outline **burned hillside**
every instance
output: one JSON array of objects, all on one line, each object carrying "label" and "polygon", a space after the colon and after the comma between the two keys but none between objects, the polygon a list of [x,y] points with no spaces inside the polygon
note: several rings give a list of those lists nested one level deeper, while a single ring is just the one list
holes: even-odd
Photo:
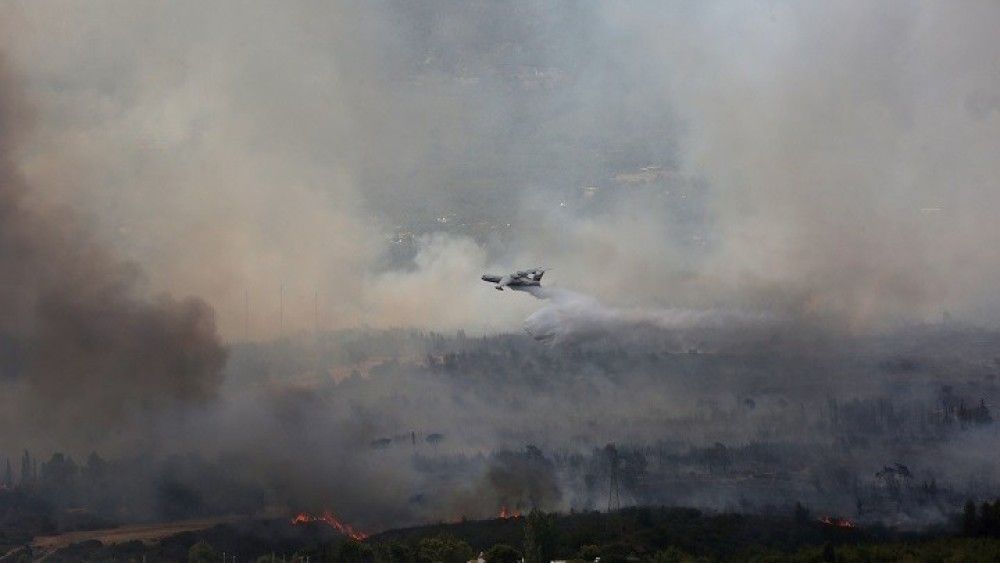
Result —
[{"label": "burned hillside", "polygon": [[110,459],[43,454],[7,454],[13,462],[8,485],[45,500],[56,515],[81,508],[98,519],[121,522],[220,515],[333,511],[369,530],[429,521],[487,517],[504,511],[589,510],[638,505],[678,505],[747,512],[789,511],[798,502],[819,513],[906,526],[945,522],[969,498],[991,498],[1000,490],[1000,480],[989,454],[998,436],[993,407],[998,399],[997,362],[991,355],[1000,333],[944,325],[919,327],[860,341],[841,336],[810,354],[785,349],[778,342],[757,350],[678,351],[672,334],[647,334],[641,343],[608,340],[563,347],[542,345],[526,335],[475,337],[400,330],[331,333],[234,348],[222,398],[213,411],[198,414],[198,436],[178,435],[163,446],[174,454],[135,453]]}]

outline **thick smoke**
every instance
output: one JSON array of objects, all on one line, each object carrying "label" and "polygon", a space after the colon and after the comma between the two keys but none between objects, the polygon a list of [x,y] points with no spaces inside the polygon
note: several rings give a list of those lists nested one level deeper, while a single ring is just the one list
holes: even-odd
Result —
[{"label": "thick smoke", "polygon": [[0,308],[5,312],[0,323],[0,372],[3,376],[5,426],[21,428],[20,436],[4,436],[27,441],[46,434],[57,437],[58,444],[74,444],[80,448],[112,444],[123,436],[138,437],[127,427],[144,424],[165,410],[214,398],[226,357],[216,334],[212,308],[201,300],[145,295],[136,266],[116,258],[72,211],[47,205],[19,173],[15,159],[30,129],[30,118],[15,79],[5,64],[0,70]]},{"label": "thick smoke", "polygon": [[[125,423],[155,430],[166,450],[217,454],[249,484],[268,483],[275,495],[258,503],[328,504],[379,525],[493,510],[498,503],[536,502],[554,508],[592,507],[597,471],[585,470],[578,483],[559,483],[549,459],[524,446],[532,439],[546,456],[562,447],[574,456],[610,441],[657,442],[664,467],[725,467],[733,443],[766,458],[808,428],[816,450],[794,451],[823,486],[852,479],[822,473],[831,459],[864,476],[911,453],[876,440],[852,450],[852,419],[911,432],[888,400],[901,397],[919,436],[938,433],[916,459],[926,473],[961,481],[984,466],[970,453],[949,466],[937,459],[996,443],[982,427],[971,428],[954,447],[940,446],[939,403],[938,377],[966,381],[966,397],[992,399],[993,351],[965,354],[961,338],[912,342],[907,331],[879,340],[887,325],[944,318],[996,323],[999,120],[995,4],[626,3],[362,2],[81,4],[54,1],[5,3],[3,43],[18,74],[18,89],[3,79],[0,148],[0,303],[5,309],[0,364],[9,382],[6,428],[38,428],[30,437],[10,431],[4,448],[74,449],[134,438]],[[426,335],[418,347],[391,346],[392,334],[362,332],[336,362],[325,362],[324,331],[366,326],[469,331],[450,341]],[[538,296],[491,290],[478,275],[535,265],[554,267],[545,282],[574,290],[545,289]],[[680,477],[660,486],[677,494],[636,499],[739,507],[741,490],[693,490]],[[221,361],[209,304],[227,341],[258,341],[230,363],[220,389]],[[38,111],[32,136],[16,93],[21,88]],[[549,347],[498,332],[519,332],[526,317],[528,330],[557,344]],[[150,297],[164,291],[202,296],[206,303]],[[631,347],[624,353],[599,349],[617,339]],[[195,471],[180,484],[206,488]],[[754,350],[753,361],[724,354]]]},{"label": "thick smoke", "polygon": [[1000,16],[996,5],[976,2],[956,11],[935,3],[874,5],[858,2],[819,6],[778,2],[761,9],[749,6],[706,7],[685,15],[669,8],[658,14],[672,20],[667,32],[631,10],[615,10],[620,25],[635,26],[643,43],[670,74],[666,93],[691,126],[683,166],[703,176],[715,192],[712,205],[719,244],[703,266],[704,281],[793,310],[800,315],[829,317],[861,331],[905,319],[938,319],[946,309],[961,317],[994,323],[997,305],[993,289],[1000,273],[989,249],[1000,237],[1000,232],[982,211],[997,206],[995,153],[1000,139],[996,116],[969,110],[969,100],[982,100],[1000,90],[995,63],[996,43],[988,31]]},{"label": "thick smoke", "polygon": [[[910,320],[937,319],[947,310],[955,317],[992,321],[998,272],[990,255],[1000,236],[993,221],[998,85],[993,67],[995,6],[987,2],[949,10],[933,4],[740,5],[538,3],[511,7],[443,1],[232,6],[206,10],[196,3],[79,8],[70,3],[14,3],[7,43],[33,97],[43,108],[40,134],[23,161],[27,175],[43,180],[52,196],[89,210],[115,243],[144,267],[154,288],[202,295],[218,310],[220,329],[231,340],[326,327],[419,325],[440,328],[515,329],[528,310],[509,313],[498,296],[482,297],[477,276],[486,265],[558,267],[552,278],[614,305],[768,310],[859,330]],[[414,246],[429,260],[386,265],[393,239],[437,231]]]}]

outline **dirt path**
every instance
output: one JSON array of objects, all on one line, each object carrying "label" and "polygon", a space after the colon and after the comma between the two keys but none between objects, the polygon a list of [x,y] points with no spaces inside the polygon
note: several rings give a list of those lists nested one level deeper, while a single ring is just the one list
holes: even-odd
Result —
[{"label": "dirt path", "polygon": [[49,552],[83,541],[96,539],[106,545],[122,543],[137,540],[145,542],[156,541],[181,532],[203,530],[222,523],[232,522],[244,518],[236,516],[227,517],[187,520],[164,523],[131,525],[106,529],[69,532],[56,535],[35,537],[32,543],[32,548],[36,553]]},{"label": "dirt path", "polygon": [[28,549],[24,546],[19,546],[11,549],[0,557],[0,561],[7,561],[12,560],[23,551]]}]

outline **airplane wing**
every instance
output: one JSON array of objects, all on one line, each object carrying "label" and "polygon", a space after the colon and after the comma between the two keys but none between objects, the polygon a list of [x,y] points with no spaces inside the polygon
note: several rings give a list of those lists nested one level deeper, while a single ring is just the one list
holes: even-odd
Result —
[{"label": "airplane wing", "polygon": [[511,284],[513,278],[509,275],[503,275],[497,283],[495,287],[499,290],[504,289],[502,288]]}]

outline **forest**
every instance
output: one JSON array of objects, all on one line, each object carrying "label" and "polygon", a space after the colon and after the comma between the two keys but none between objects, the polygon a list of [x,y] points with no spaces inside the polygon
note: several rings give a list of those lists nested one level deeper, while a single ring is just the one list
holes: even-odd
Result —
[{"label": "forest", "polygon": [[[860,528],[914,533],[938,529],[983,539],[996,517],[981,505],[997,497],[1000,476],[991,457],[998,435],[992,407],[997,399],[997,333],[969,327],[930,325],[868,339],[802,343],[810,335],[767,334],[758,349],[732,345],[724,332],[684,335],[657,329],[635,332],[628,337],[541,345],[528,335],[473,336],[404,330],[335,332],[233,346],[222,393],[229,405],[204,424],[202,432],[160,448],[103,452],[9,451],[0,462],[0,536],[10,550],[37,535],[131,524],[227,515],[256,520],[329,510],[369,534],[432,522],[476,521],[536,510],[567,515],[667,506],[745,518],[795,518],[806,510],[808,526],[842,520]],[[969,502],[976,506],[976,525],[963,527],[961,517]],[[669,544],[687,554],[700,554],[699,546]],[[659,542],[640,550],[645,558],[668,544]],[[231,416],[241,424],[215,436]],[[774,544],[789,553],[807,543]],[[249,444],[251,430],[270,438]],[[575,555],[577,547],[563,549],[561,558]]]}]

